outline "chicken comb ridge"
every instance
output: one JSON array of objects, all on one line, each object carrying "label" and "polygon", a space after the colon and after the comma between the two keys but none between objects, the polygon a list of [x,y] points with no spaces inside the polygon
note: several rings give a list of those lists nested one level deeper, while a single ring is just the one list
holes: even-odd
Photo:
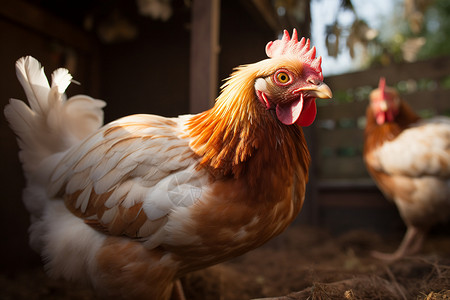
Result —
[{"label": "chicken comb ridge", "polygon": [[386,91],[386,81],[385,77],[380,77],[379,84],[378,83],[378,88],[381,92],[384,98]]},{"label": "chicken comb ridge", "polygon": [[298,42],[298,37],[296,29],[293,30],[292,39],[289,35],[288,31],[284,29],[283,37],[279,40],[269,42],[266,46],[266,53],[269,58],[281,57],[284,56],[293,55],[297,57],[302,60],[304,64],[309,65],[313,69],[319,73],[322,73],[321,67],[322,57],[320,56],[316,58],[316,49],[313,45],[312,49],[310,46],[310,40],[303,37]]}]

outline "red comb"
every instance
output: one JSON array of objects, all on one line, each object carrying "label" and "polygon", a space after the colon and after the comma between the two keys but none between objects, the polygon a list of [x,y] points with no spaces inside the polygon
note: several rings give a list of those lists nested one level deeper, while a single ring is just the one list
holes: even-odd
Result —
[{"label": "red comb", "polygon": [[313,69],[321,74],[321,62],[322,58],[320,56],[316,58],[316,51],[315,47],[310,48],[310,40],[303,37],[299,42],[298,39],[297,32],[295,28],[293,31],[292,38],[290,38],[289,33],[285,30],[282,38],[283,39],[269,42],[266,46],[266,54],[271,58],[289,55],[294,55],[301,59],[304,63],[309,65]]},{"label": "red comb", "polygon": [[380,77],[378,88],[384,92],[386,84],[386,81],[384,77]]},{"label": "red comb", "polygon": [[378,88],[382,93],[384,97],[386,91],[385,90],[386,85],[386,81],[384,77],[380,77]]}]

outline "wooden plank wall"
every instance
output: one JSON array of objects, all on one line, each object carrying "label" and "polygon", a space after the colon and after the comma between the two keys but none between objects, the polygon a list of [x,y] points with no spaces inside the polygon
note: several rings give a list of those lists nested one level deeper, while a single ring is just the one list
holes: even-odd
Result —
[{"label": "wooden plank wall", "polygon": [[385,76],[388,85],[396,87],[400,92],[403,98],[420,114],[425,117],[436,115],[450,114],[450,56],[426,61],[397,65],[386,68],[380,68],[337,76],[332,76],[324,79],[333,91],[335,98],[331,101],[320,101],[318,110],[316,132],[318,139],[318,179],[323,180],[329,180],[333,181],[351,179],[368,179],[368,175],[362,162],[363,129],[365,124],[365,112],[368,102],[368,96],[371,90],[377,87],[379,78]]},{"label": "wooden plank wall", "polygon": [[340,232],[356,228],[368,228],[383,232],[394,232],[403,228],[402,222],[394,205],[386,200],[376,187],[367,172],[362,158],[363,140],[363,130],[365,126],[365,113],[368,102],[368,96],[371,90],[377,86],[380,77],[385,77],[388,85],[398,88],[403,98],[420,114],[425,117],[436,115],[450,115],[450,57],[443,57],[430,60],[404,64],[341,75],[327,77],[325,81],[333,91],[333,100],[318,100],[318,110],[317,119],[313,128],[315,140],[313,163],[316,168],[318,221],[314,222],[333,231]]}]

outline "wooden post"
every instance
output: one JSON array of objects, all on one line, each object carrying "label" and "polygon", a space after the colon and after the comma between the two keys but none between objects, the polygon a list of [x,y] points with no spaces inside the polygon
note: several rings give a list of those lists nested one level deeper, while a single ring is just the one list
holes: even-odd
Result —
[{"label": "wooden post", "polygon": [[220,0],[193,0],[192,15],[191,48],[190,59],[190,113],[197,113],[209,109],[212,105],[217,95],[217,85],[219,41]]}]

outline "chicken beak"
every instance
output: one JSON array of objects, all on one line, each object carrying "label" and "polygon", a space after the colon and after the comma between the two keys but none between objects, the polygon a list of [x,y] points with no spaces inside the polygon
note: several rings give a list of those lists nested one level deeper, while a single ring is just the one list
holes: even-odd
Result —
[{"label": "chicken beak", "polygon": [[308,96],[314,97],[315,98],[328,99],[332,98],[332,92],[330,88],[325,83],[321,82],[309,89],[308,90]]}]

